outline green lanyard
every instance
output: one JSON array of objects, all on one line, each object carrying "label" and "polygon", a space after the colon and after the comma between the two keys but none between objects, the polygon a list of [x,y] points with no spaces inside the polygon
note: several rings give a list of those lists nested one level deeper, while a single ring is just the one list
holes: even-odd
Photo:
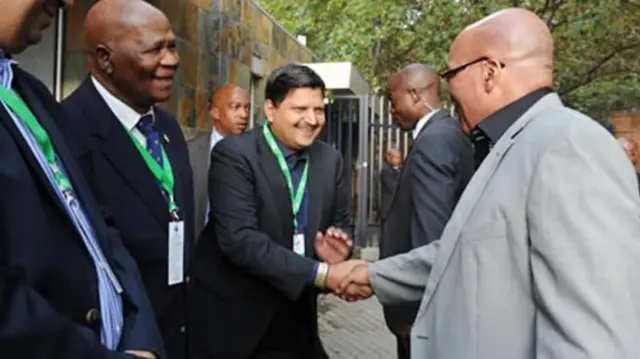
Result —
[{"label": "green lanyard", "polygon": [[41,125],[24,101],[15,91],[7,89],[0,85],[0,98],[22,121],[26,125],[38,144],[46,158],[47,161],[53,172],[54,177],[61,192],[65,192],[71,189],[71,185],[69,180],[59,168],[56,160],[56,156],[53,145],[46,131]]},{"label": "green lanyard", "polygon": [[297,217],[300,211],[306,187],[308,175],[308,161],[306,162],[297,188],[294,193],[293,183],[289,167],[286,161],[281,149],[278,145],[268,125],[266,123],[263,127],[263,134],[271,150],[274,155],[285,178],[288,187],[292,205],[293,222],[294,226],[294,233],[298,228],[298,224]]},{"label": "green lanyard", "polygon": [[171,164],[166,155],[164,148],[162,148],[163,168],[161,168],[157,161],[156,161],[131,133],[130,131],[127,131],[132,141],[135,145],[149,169],[160,183],[162,187],[165,191],[169,199],[168,207],[170,213],[174,219],[178,220],[178,208],[175,202],[174,195],[174,176]]}]

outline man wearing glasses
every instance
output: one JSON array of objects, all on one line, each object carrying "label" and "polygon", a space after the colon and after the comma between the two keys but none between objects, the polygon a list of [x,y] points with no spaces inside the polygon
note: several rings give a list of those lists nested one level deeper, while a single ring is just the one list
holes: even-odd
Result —
[{"label": "man wearing glasses", "polygon": [[522,9],[508,9],[496,13],[466,28],[453,43],[449,57],[450,70],[443,72],[464,124],[483,137],[476,140],[478,169],[461,198],[439,240],[403,255],[356,267],[341,285],[339,295],[352,300],[374,292],[383,304],[422,300],[412,331],[411,357],[440,359],[451,358],[635,358],[640,350],[640,286],[636,278],[640,268],[640,205],[635,174],[615,140],[602,126],[586,116],[564,106],[552,89],[553,40],[546,24],[533,13]]}]

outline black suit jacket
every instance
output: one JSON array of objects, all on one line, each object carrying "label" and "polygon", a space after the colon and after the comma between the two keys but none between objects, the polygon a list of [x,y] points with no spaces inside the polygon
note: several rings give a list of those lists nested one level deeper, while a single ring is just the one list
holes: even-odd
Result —
[{"label": "black suit jacket", "polygon": [[190,308],[196,311],[194,326],[198,333],[201,358],[245,359],[273,337],[285,333],[273,333],[274,322],[294,313],[304,322],[308,330],[301,334],[311,343],[304,358],[326,358],[317,334],[317,293],[310,283],[314,261],[314,239],[316,233],[333,225],[352,232],[352,219],[345,171],[340,154],[323,142],[317,141],[308,149],[309,161],[308,194],[308,222],[306,236],[306,258],[292,252],[293,222],[289,193],[282,173],[262,134],[262,127],[241,135],[226,138],[217,144],[212,152],[209,176],[209,193],[212,206],[211,219],[198,241],[191,273],[193,303]]},{"label": "black suit jacket", "polygon": [[[81,146],[75,150],[76,159],[99,203],[108,209],[121,233],[123,241],[133,256],[139,268],[156,316],[170,359],[178,359],[187,357],[187,344],[185,332],[186,320],[186,284],[168,286],[168,224],[170,220],[167,204],[163,198],[155,177],[148,168],[127,132],[97,91],[88,77],[81,86],[62,103],[69,116],[70,125],[82,131]],[[155,110],[155,128],[169,140],[163,140],[163,146],[172,165],[175,181],[174,193],[180,216],[185,222],[185,272],[194,242],[194,198],[192,174],[187,146],[180,128],[174,117],[156,106]]]},{"label": "black suit jacket", "polygon": [[394,168],[387,163],[383,163],[380,173],[381,196],[380,203],[380,217],[383,221],[391,205],[400,174],[400,170]]},{"label": "black suit jacket", "polygon": [[[473,146],[461,130],[458,121],[442,110],[434,114],[423,127],[415,140],[403,166],[391,205],[382,224],[381,259],[406,252],[439,239],[446,224],[463,191],[474,172]],[[393,332],[412,324],[420,303],[410,303],[405,305],[385,307],[385,315],[387,323]]]},{"label": "black suit jacket", "polygon": [[[7,111],[0,104],[0,357],[5,358],[38,359],[67,358],[129,358],[125,354],[106,350],[100,343],[100,309],[96,269],[81,237],[76,230],[39,164]],[[119,350],[148,350],[164,356],[161,340],[151,308],[134,261],[122,244],[118,232],[105,221],[59,129],[66,120],[61,108],[43,84],[30,75],[16,68],[14,85],[48,133],[60,160],[64,165],[75,192],[94,228],[99,245],[123,287],[124,327]]]}]

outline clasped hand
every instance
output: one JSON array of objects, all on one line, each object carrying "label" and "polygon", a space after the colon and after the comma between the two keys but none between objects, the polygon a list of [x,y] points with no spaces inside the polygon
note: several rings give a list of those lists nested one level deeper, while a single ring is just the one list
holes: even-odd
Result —
[{"label": "clasped hand", "polygon": [[368,278],[368,267],[367,262],[360,260],[351,260],[345,261],[351,250],[353,244],[348,235],[340,229],[330,226],[324,234],[318,232],[316,236],[314,245],[316,253],[320,259],[329,264],[330,266],[326,282],[326,288],[341,298],[348,301],[353,301],[370,297],[372,293]]}]

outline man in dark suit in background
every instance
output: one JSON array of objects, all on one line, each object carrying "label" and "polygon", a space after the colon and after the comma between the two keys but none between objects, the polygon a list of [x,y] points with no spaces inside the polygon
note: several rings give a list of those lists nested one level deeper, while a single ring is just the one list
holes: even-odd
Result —
[{"label": "man in dark suit in background", "polygon": [[400,152],[397,148],[393,147],[388,150],[386,157],[386,160],[383,164],[380,173],[381,196],[380,205],[380,217],[383,222],[385,218],[392,201],[393,197],[398,181],[403,160]]},{"label": "man in dark suit in background", "polygon": [[[249,118],[251,109],[249,95],[246,91],[237,85],[227,84],[217,89],[211,99],[210,114],[212,121],[212,131],[210,135],[210,153],[216,144],[226,137],[234,135],[239,135],[245,132],[249,124]],[[205,202],[204,220],[201,222],[206,225],[210,210],[208,195]],[[209,193],[205,190],[205,194]]]},{"label": "man in dark suit in background", "polygon": [[134,357],[151,358],[164,356],[161,339],[135,263],[122,244],[117,231],[106,223],[58,127],[65,125],[66,117],[59,105],[40,81],[19,68],[11,56],[40,41],[44,29],[50,25],[60,6],[71,5],[71,0],[24,1],[0,0],[3,15],[0,19],[0,357],[27,359],[91,359],[95,358],[122,359]]},{"label": "man in dark suit in background", "polygon": [[91,74],[84,82],[64,103],[74,127],[84,129],[86,134],[83,140],[85,147],[77,151],[76,157],[98,201],[110,211],[126,245],[138,264],[168,352],[168,359],[187,358],[186,317],[186,289],[184,274],[194,241],[194,197],[192,175],[186,143],[175,117],[154,105],[165,101],[171,96],[174,75],[179,65],[176,41],[168,20],[161,11],[143,0],[101,0],[89,10],[85,21],[84,34],[86,51]]},{"label": "man in dark suit in background", "polygon": [[345,177],[350,169],[344,168],[340,153],[323,142],[316,140],[325,122],[324,95],[325,85],[321,78],[308,67],[300,65],[286,65],[275,70],[268,78],[265,93],[266,124],[242,135],[228,137],[217,144],[212,153],[209,177],[209,194],[212,204],[210,221],[198,241],[191,272],[194,321],[200,357],[206,359],[327,358],[317,333],[317,295],[320,290],[334,289],[356,262],[342,262],[350,252],[352,227],[349,193]]},{"label": "man in dark suit in background", "polygon": [[[439,238],[456,204],[474,171],[473,147],[461,130],[459,122],[443,110],[439,94],[439,77],[427,66],[420,64],[412,64],[390,78],[389,89],[394,119],[403,130],[411,130],[414,141],[401,172],[393,199],[382,225],[381,258],[393,256],[427,244]],[[410,303],[405,305],[393,306],[385,306],[385,316],[388,326],[398,339],[398,357],[402,359],[410,357],[410,330],[420,303]]]}]

